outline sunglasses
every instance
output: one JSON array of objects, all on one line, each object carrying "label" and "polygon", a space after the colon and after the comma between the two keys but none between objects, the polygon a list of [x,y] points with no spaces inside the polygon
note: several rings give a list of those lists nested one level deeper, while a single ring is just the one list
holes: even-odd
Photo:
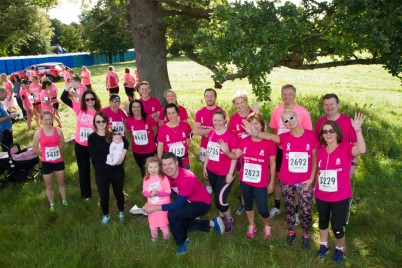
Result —
[{"label": "sunglasses", "polygon": [[337,133],[332,129],[328,129],[330,130],[322,130],[321,133],[324,134],[328,134],[328,133],[332,134]]},{"label": "sunglasses", "polygon": [[87,102],[90,101],[95,101],[95,98],[89,98],[84,100]]},{"label": "sunglasses", "polygon": [[291,117],[285,120],[284,119],[284,124],[286,124],[293,120],[294,120],[295,116],[291,116]]},{"label": "sunglasses", "polygon": [[104,123],[108,122],[105,120],[98,120],[94,122],[97,124]]}]

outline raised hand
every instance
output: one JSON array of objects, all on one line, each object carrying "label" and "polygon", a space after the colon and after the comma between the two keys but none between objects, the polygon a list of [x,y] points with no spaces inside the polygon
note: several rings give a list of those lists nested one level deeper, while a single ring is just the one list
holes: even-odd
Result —
[{"label": "raised hand", "polygon": [[364,116],[362,113],[358,112],[356,112],[354,118],[352,122],[352,125],[355,131],[357,131],[361,130],[361,127],[365,117]]}]

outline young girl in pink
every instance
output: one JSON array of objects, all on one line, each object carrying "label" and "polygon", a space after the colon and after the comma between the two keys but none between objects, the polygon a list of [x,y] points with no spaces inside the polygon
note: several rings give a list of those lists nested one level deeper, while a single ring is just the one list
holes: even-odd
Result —
[{"label": "young girl in pink", "polygon": [[[170,198],[171,190],[169,180],[164,176],[159,159],[156,157],[148,157],[145,165],[146,173],[143,182],[143,194],[147,199],[147,203],[150,205],[161,205],[170,203]],[[155,241],[158,236],[158,227],[160,228],[163,234],[164,240],[168,240],[170,236],[168,225],[167,211],[157,211],[148,215],[148,219],[151,232],[152,240]]]}]

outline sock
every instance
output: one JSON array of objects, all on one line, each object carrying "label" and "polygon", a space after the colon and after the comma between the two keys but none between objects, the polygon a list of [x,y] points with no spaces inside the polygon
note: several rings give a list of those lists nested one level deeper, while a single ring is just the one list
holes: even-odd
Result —
[{"label": "sock", "polygon": [[55,203],[50,203],[50,205],[51,207],[55,205]]},{"label": "sock", "polygon": [[119,217],[124,217],[124,216],[123,212],[119,212]]},{"label": "sock", "polygon": [[326,242],[322,241],[321,240],[320,245],[323,245],[327,247],[328,249],[328,243],[329,242],[325,241]]},{"label": "sock", "polygon": [[63,200],[62,203],[65,204],[67,203],[67,200]]},{"label": "sock", "polygon": [[343,246],[341,247],[336,246],[336,249],[341,250],[343,253],[344,247]]},{"label": "sock", "polygon": [[280,209],[280,202],[281,200],[280,199],[278,200],[275,199],[275,207],[278,209]]}]

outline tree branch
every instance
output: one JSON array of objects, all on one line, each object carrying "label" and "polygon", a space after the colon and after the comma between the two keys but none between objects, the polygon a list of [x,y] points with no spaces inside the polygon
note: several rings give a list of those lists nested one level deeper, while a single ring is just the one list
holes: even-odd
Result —
[{"label": "tree branch", "polygon": [[122,4],[119,5],[106,19],[97,25],[93,28],[92,28],[90,32],[92,32],[98,29],[108,22],[118,13],[123,9],[126,9],[130,3],[130,0],[127,0],[126,3]]},{"label": "tree branch", "polygon": [[359,59],[355,60],[339,61],[323,63],[311,64],[304,64],[297,66],[291,65],[287,66],[286,64],[281,65],[292,69],[305,70],[309,70],[323,68],[328,68],[342,66],[355,65],[359,64],[363,65],[382,64],[384,63],[377,59]]},{"label": "tree branch", "polygon": [[156,2],[163,3],[171,7],[181,11],[184,14],[189,16],[193,18],[201,19],[205,19],[209,20],[210,16],[213,11],[214,10],[206,9],[192,8],[185,5],[182,5],[170,0],[155,0]]}]

